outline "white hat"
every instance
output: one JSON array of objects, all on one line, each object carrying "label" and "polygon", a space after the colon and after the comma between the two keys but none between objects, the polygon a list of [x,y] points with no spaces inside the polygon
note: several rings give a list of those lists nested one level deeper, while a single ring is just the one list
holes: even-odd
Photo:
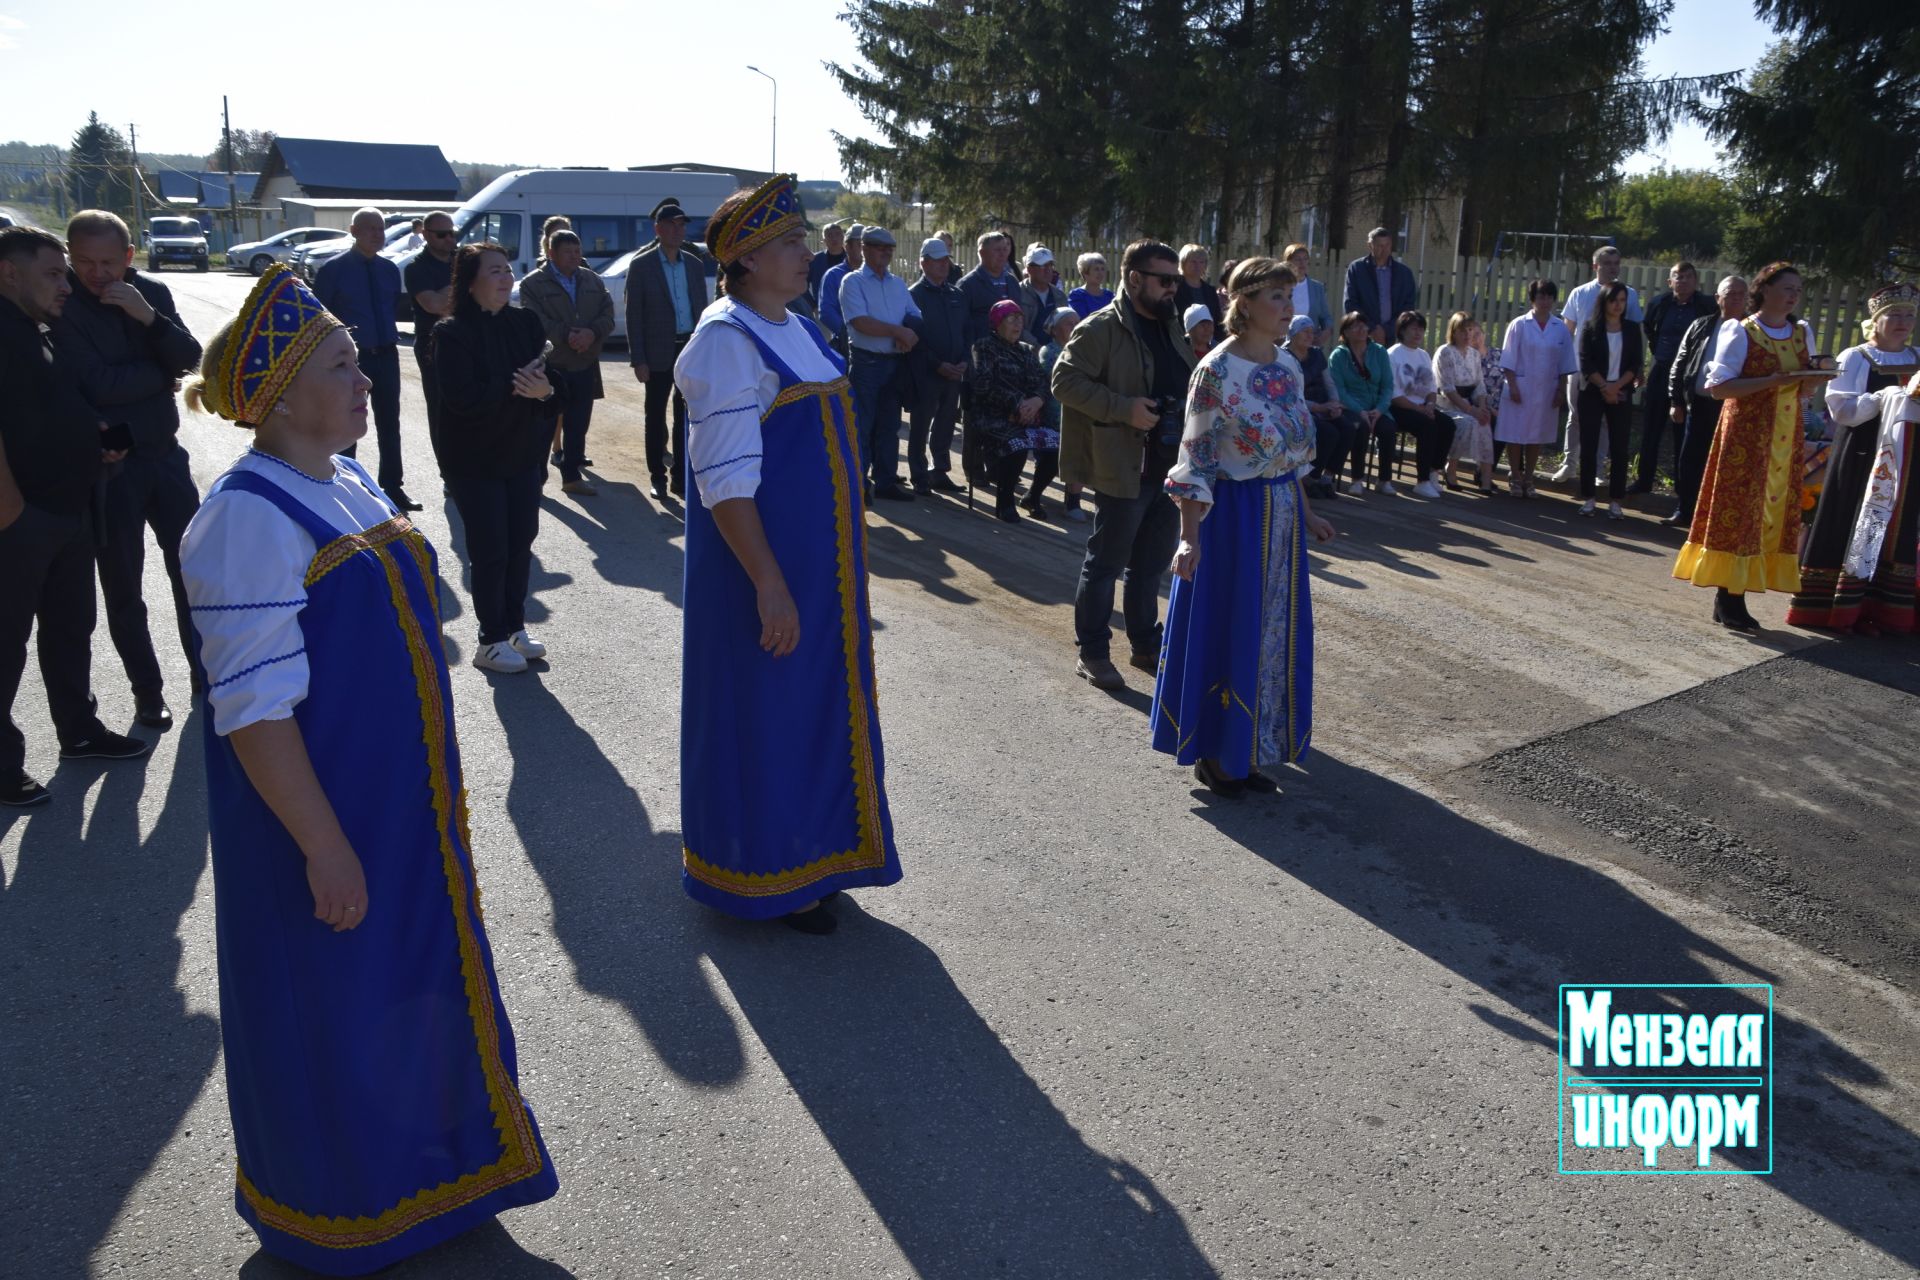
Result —
[{"label": "white hat", "polygon": [[950,258],[950,250],[944,241],[936,237],[927,239],[923,243],[920,250],[921,259],[942,260]]},{"label": "white hat", "polygon": [[1048,248],[1041,244],[1037,243],[1029,246],[1024,259],[1024,265],[1051,264],[1054,260],[1054,256]]},{"label": "white hat", "polygon": [[1214,318],[1212,312],[1204,304],[1196,303],[1189,306],[1183,315],[1183,325],[1184,331],[1190,333],[1201,322],[1213,322]]}]

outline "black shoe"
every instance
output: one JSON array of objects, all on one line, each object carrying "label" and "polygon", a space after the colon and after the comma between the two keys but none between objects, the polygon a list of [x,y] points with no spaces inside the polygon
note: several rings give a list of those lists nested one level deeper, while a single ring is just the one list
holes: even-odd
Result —
[{"label": "black shoe", "polygon": [[15,808],[31,807],[48,802],[51,797],[50,791],[28,775],[21,773],[15,777],[0,782],[0,806]]},{"label": "black shoe", "polygon": [[562,467],[564,454],[559,450],[554,450],[551,454],[551,465],[555,467]]},{"label": "black shoe", "polygon": [[1743,595],[1736,595],[1723,588],[1717,590],[1713,614],[1713,620],[1730,630],[1745,632],[1755,632],[1759,630],[1759,625],[1746,608]]},{"label": "black shoe", "polygon": [[1157,676],[1159,664],[1159,653],[1131,652],[1129,658],[1129,665],[1135,668]]},{"label": "black shoe", "polygon": [[401,486],[395,486],[387,491],[387,495],[396,507],[405,512],[415,512],[423,510],[423,505],[412,499]]},{"label": "black shoe", "polygon": [[169,730],[173,725],[173,717],[165,700],[158,692],[147,694],[135,693],[136,721],[143,726],[162,731]]},{"label": "black shoe", "polygon": [[649,494],[656,500],[664,501],[667,497],[667,481],[662,477],[655,477],[650,481]]},{"label": "black shoe", "polygon": [[683,480],[676,475],[669,480],[668,487],[670,495],[677,498],[685,498],[685,485]]},{"label": "black shoe", "polygon": [[897,483],[875,486],[871,492],[871,498],[878,499],[902,501],[910,501],[914,500],[915,495],[911,492]]},{"label": "black shoe", "polygon": [[1655,483],[1650,479],[1641,479],[1633,483],[1627,488],[1626,492],[1633,495],[1648,494],[1652,492]]},{"label": "black shoe", "polygon": [[1689,529],[1693,518],[1693,512],[1678,510],[1661,522],[1665,526],[1674,528]]},{"label": "black shoe", "polygon": [[1245,787],[1249,792],[1268,794],[1277,793],[1280,788],[1277,782],[1255,768],[1242,780]]},{"label": "black shoe", "polygon": [[594,466],[594,460],[590,457],[583,457],[579,465],[583,468],[588,468]]},{"label": "black shoe", "polygon": [[152,744],[142,740],[109,732],[104,732],[62,747],[59,755],[64,759],[90,759],[125,760],[143,757],[150,752]]},{"label": "black shoe", "polygon": [[1013,506],[996,506],[996,517],[1003,522],[1011,524],[1021,523],[1023,518]]},{"label": "black shoe", "polygon": [[1043,520],[1048,518],[1048,511],[1044,503],[1037,498],[1019,503],[1019,505],[1030,514],[1033,518]]},{"label": "black shoe", "polygon": [[1217,768],[1211,760],[1203,758],[1194,765],[1195,777],[1214,794],[1224,797],[1236,797],[1244,793],[1246,786],[1245,780],[1229,778]]},{"label": "black shoe", "polygon": [[963,487],[957,484],[945,473],[937,473],[929,479],[927,487],[937,493],[955,494],[964,492]]},{"label": "black shoe", "polygon": [[816,906],[808,910],[789,913],[778,918],[789,928],[808,935],[821,936],[832,934],[837,928],[837,919],[823,907]]}]

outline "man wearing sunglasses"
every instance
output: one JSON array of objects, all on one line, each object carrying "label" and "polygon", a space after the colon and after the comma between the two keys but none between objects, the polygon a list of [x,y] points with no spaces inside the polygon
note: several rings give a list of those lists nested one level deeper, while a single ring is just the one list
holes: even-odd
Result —
[{"label": "man wearing sunglasses", "polygon": [[1109,656],[1115,582],[1124,575],[1123,611],[1130,648],[1130,665],[1151,674],[1157,669],[1160,644],[1159,587],[1179,539],[1179,508],[1162,492],[1165,478],[1177,456],[1187,389],[1195,362],[1174,302],[1182,278],[1174,249],[1160,242],[1138,241],[1125,251],[1122,284],[1113,300],[1078,324],[1054,367],[1050,385],[1062,408],[1060,455],[1062,480],[1093,491],[1095,514],[1075,599],[1077,674],[1102,691],[1118,690],[1125,683]]},{"label": "man wearing sunglasses", "polygon": [[455,230],[450,215],[436,210],[421,221],[424,248],[407,266],[404,273],[404,288],[412,304],[414,327],[414,354],[421,376],[423,391],[427,406],[430,438],[437,442],[440,402],[435,379],[430,374],[431,351],[430,332],[439,319],[451,313],[452,260],[456,249]]}]

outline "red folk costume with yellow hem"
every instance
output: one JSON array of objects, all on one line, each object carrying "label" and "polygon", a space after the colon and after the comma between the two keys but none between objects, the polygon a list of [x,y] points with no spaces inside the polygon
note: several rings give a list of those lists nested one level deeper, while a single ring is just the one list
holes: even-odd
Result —
[{"label": "red folk costume with yellow hem", "polygon": [[[1723,588],[1735,593],[1798,590],[1804,431],[1799,384],[1789,383],[1728,400],[1723,407],[1689,533],[1676,562],[1672,576],[1705,587]],[[1814,359],[1804,327],[1795,322],[1785,339],[1771,336],[1755,316],[1738,323],[1746,338],[1746,353],[1737,378],[1759,378],[1811,368]]]}]

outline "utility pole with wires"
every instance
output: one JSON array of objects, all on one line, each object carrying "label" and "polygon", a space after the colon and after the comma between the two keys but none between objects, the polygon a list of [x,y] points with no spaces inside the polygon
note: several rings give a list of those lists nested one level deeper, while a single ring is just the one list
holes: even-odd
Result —
[{"label": "utility pole with wires", "polygon": [[227,95],[223,95],[223,141],[229,203],[230,234],[238,237],[238,210],[234,179],[235,166]]},{"label": "utility pole with wires", "polygon": [[136,125],[129,123],[130,191],[133,206],[135,235],[145,225],[142,201],[142,183],[139,171]]}]

